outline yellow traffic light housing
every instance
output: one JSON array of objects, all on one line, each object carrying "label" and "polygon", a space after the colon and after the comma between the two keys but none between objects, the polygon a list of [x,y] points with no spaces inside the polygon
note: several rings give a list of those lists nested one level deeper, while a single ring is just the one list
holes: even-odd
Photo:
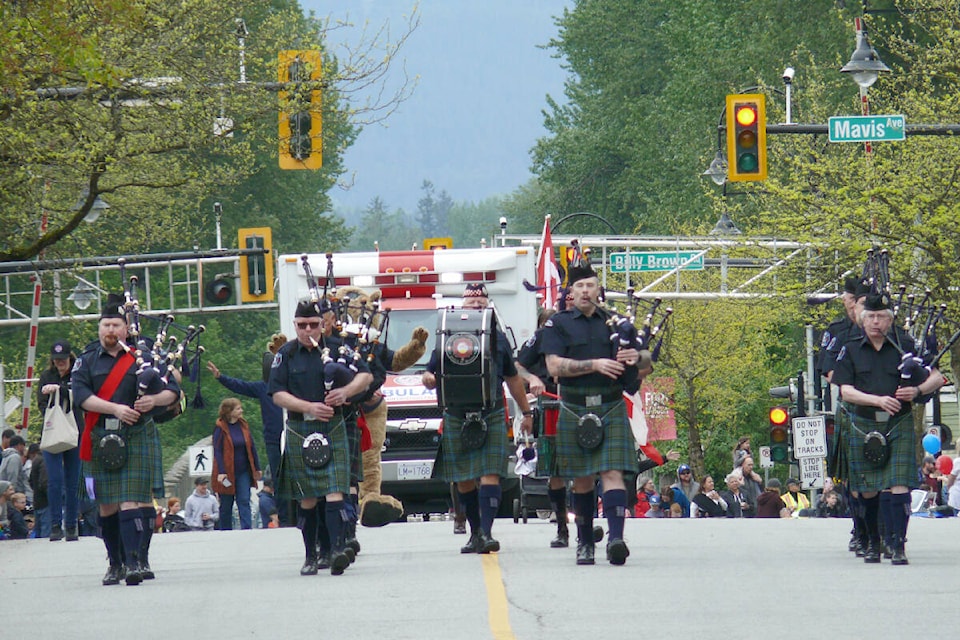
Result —
[{"label": "yellow traffic light housing", "polygon": [[777,406],[770,409],[769,414],[769,436],[770,456],[772,461],[776,463],[789,463],[789,449],[790,445],[789,428],[790,415],[789,408],[785,406]]},{"label": "yellow traffic light housing", "polygon": [[733,182],[740,181],[761,181],[767,179],[766,128],[765,96],[761,94],[733,94],[726,96],[726,127],[728,170],[728,180]]},{"label": "yellow traffic light housing", "polygon": [[[279,93],[279,165],[281,169],[301,170],[306,169],[319,169],[322,165],[322,94],[318,84],[322,76],[321,52],[308,50],[289,50],[280,52],[278,58],[278,81],[282,83],[298,83]],[[300,85],[308,82],[312,84]]]},{"label": "yellow traffic light housing", "polygon": [[272,255],[272,230],[267,226],[257,228],[243,228],[238,230],[238,247],[242,249],[262,248],[267,251],[261,255],[246,255],[240,257],[240,270],[241,282],[240,295],[241,301],[245,303],[258,302],[272,302],[274,298],[274,261]]}]

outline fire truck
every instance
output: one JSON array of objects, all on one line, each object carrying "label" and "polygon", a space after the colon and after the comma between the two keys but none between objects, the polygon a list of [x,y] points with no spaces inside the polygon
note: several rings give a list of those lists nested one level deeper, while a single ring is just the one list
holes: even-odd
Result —
[{"label": "fire truck", "polygon": [[[386,339],[389,347],[395,349],[408,342],[415,327],[423,326],[430,334],[425,355],[407,371],[391,372],[382,388],[388,407],[387,435],[382,454],[383,491],[404,501],[417,504],[445,502],[450,494],[448,484],[431,478],[442,429],[442,412],[437,403],[436,391],[426,389],[421,383],[421,375],[434,349],[439,310],[462,304],[462,292],[468,283],[482,283],[487,287],[500,327],[515,348],[531,337],[536,327],[537,298],[523,286],[523,280],[535,280],[535,251],[530,247],[480,248],[346,253],[332,254],[335,287],[352,286],[369,291],[380,289],[381,308],[390,310]],[[278,256],[278,298],[281,329],[293,333],[293,314],[298,300],[310,296],[301,254]],[[315,277],[326,273],[327,261],[325,254],[306,254]],[[516,476],[503,479],[504,505],[511,505],[510,497],[519,490]],[[508,428],[512,427],[512,418],[519,414],[506,392],[508,400]]]}]

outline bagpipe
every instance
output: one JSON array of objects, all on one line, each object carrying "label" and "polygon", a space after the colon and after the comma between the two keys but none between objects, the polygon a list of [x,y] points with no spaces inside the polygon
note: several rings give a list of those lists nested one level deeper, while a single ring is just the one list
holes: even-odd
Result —
[{"label": "bagpipe", "polygon": [[[135,358],[138,396],[151,395],[161,392],[169,382],[169,376],[179,373],[181,378],[185,377],[197,383],[197,392],[193,402],[193,408],[203,408],[204,404],[200,393],[199,374],[200,358],[205,349],[199,344],[200,335],[205,331],[204,325],[184,327],[176,324],[174,316],[169,314],[162,317],[154,317],[140,312],[138,292],[139,279],[135,274],[126,279],[125,262],[121,257],[119,264],[124,290],[124,314],[128,329],[127,344],[121,343],[124,349]],[[158,323],[155,338],[151,340],[144,335],[141,322],[145,319]],[[179,402],[173,404],[175,415],[179,415]],[[184,333],[179,339],[171,330],[179,330]]]}]

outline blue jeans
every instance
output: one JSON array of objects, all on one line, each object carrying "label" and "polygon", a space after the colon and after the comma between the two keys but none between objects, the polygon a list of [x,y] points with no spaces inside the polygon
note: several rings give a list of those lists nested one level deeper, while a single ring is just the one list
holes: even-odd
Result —
[{"label": "blue jeans", "polygon": [[34,511],[35,526],[33,531],[31,537],[36,538],[47,538],[50,534],[50,511],[49,507],[39,509],[35,508]]},{"label": "blue jeans", "polygon": [[236,473],[234,481],[235,495],[220,495],[219,524],[221,530],[232,530],[232,512],[235,497],[238,509],[241,529],[252,529],[252,517],[250,495],[252,477],[250,471]]},{"label": "blue jeans", "polygon": [[79,448],[75,448],[56,454],[42,452],[48,477],[48,498],[49,520],[50,524],[70,528],[76,527],[78,519],[78,510],[80,471]]}]

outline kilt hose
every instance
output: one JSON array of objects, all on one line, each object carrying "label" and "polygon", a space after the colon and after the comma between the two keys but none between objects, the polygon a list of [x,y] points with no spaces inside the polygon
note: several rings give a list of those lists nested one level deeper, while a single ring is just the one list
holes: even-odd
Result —
[{"label": "kilt hose", "polygon": [[361,430],[357,423],[357,412],[360,409],[349,407],[344,408],[344,422],[346,429],[346,433],[349,445],[350,463],[350,486],[358,486],[363,479],[362,457],[361,444]]},{"label": "kilt hose", "polygon": [[[853,406],[843,402],[842,407],[843,433],[846,446],[844,453],[847,461],[849,486],[852,491],[863,492],[881,491],[896,486],[917,487],[916,438],[912,413],[908,411],[902,416],[891,417],[887,422],[878,422],[855,414]],[[881,467],[865,459],[863,449],[865,435],[873,430],[885,434],[890,453],[888,461]]]},{"label": "kilt hose", "polygon": [[154,498],[162,501],[166,494],[164,484],[162,454],[162,450],[158,425],[153,421],[151,425],[147,430],[147,434],[149,439],[151,450],[150,454],[151,458],[154,462],[152,490]]},{"label": "kilt hose", "polygon": [[[621,395],[617,399],[591,407],[580,406],[561,399],[561,408],[557,427],[556,448],[556,466],[559,477],[572,478],[589,476],[605,471],[613,470],[638,472],[638,465],[635,442],[628,420],[625,403]],[[586,450],[577,443],[576,433],[580,417],[589,413],[597,415],[603,424],[604,436],[600,445],[593,450]],[[576,388],[576,393],[584,395],[601,395],[610,393],[609,388]]]},{"label": "kilt hose", "polygon": [[[286,426],[286,445],[281,459],[278,488],[278,496],[282,499],[300,500],[305,498],[322,497],[332,493],[349,494],[351,464],[347,428],[340,413],[334,415],[330,422],[288,420]],[[331,460],[322,468],[311,468],[305,462],[303,456],[303,441],[310,435],[317,432],[322,433],[326,436],[331,448]]]},{"label": "kilt hose", "polygon": [[[122,425],[119,431],[108,431],[101,425],[95,426],[92,431],[93,450],[91,460],[83,464],[84,475],[89,475],[93,477],[95,498],[98,504],[115,504],[123,502],[151,503],[153,497],[158,469],[161,471],[160,484],[162,488],[162,461],[160,457],[159,443],[155,441],[156,427],[152,418],[149,417],[134,425]],[[98,442],[109,433],[117,433],[124,439],[127,461],[120,470],[107,470],[102,467]],[[80,489],[85,495],[85,485],[81,482]]]},{"label": "kilt hose", "polygon": [[483,446],[473,450],[464,450],[461,440],[461,429],[464,418],[463,412],[457,411],[453,413],[444,410],[443,429],[441,441],[433,471],[432,477],[451,482],[474,480],[486,475],[497,475],[502,478],[507,475],[509,453],[504,409],[501,407],[482,414],[487,426],[487,436]]}]

